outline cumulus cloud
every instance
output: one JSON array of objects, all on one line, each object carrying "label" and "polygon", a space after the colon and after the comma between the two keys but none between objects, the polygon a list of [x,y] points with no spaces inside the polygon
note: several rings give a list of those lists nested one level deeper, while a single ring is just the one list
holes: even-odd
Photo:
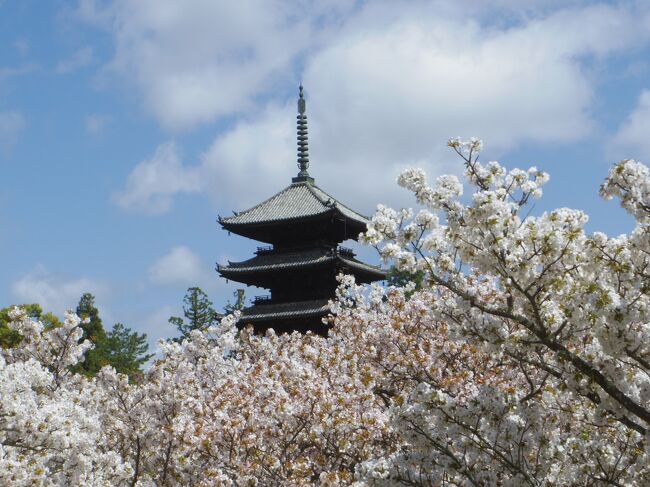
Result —
[{"label": "cumulus cloud", "polygon": [[20,134],[26,126],[26,122],[22,113],[17,111],[7,111],[5,112],[0,112],[0,150],[5,153],[9,152],[15,144]]},{"label": "cumulus cloud", "polygon": [[218,136],[202,157],[200,168],[204,180],[219,181],[219,185],[211,185],[207,188],[219,205],[229,204],[240,206],[256,203],[260,196],[289,183],[295,167],[295,115],[294,103],[283,105],[271,105],[267,107],[253,119],[241,121],[230,130]]},{"label": "cumulus cloud", "polygon": [[49,272],[41,266],[12,284],[12,293],[17,303],[39,303],[45,311],[51,311],[59,315],[69,309],[74,309],[83,293],[89,292],[96,296],[99,300],[104,299],[109,290],[108,286],[101,282],[87,277],[70,277],[56,275]]},{"label": "cumulus cloud", "polygon": [[[393,184],[400,171],[409,166],[423,166],[433,175],[462,169],[444,144],[451,136],[484,137],[489,155],[494,158],[523,142],[571,142],[591,134],[593,124],[590,114],[595,82],[583,64],[584,58],[605,57],[647,37],[639,26],[647,23],[646,16],[621,8],[600,6],[561,11],[504,28],[453,15],[443,18],[423,7],[399,9],[385,3],[365,8],[307,58],[303,76],[307,90],[312,172],[324,188],[334,188],[364,210],[371,211],[379,194],[385,203],[400,201],[400,190]],[[223,201],[234,187],[230,200],[248,199],[249,204],[264,195],[264,188],[280,188],[295,171],[294,102],[284,107],[271,106],[217,137],[202,163],[214,180],[227,181],[214,196]],[[603,38],[602,31],[621,32],[614,41]]]},{"label": "cumulus cloud", "polygon": [[[356,2],[339,0],[294,2],[286,0],[237,2],[206,0],[190,0],[180,3],[173,0],[132,0],[105,2],[81,0],[77,12],[79,17],[92,24],[104,26],[113,35],[117,52],[107,69],[141,91],[146,106],[166,128],[184,129],[225,116],[243,113],[255,105],[260,96],[271,95],[288,81],[296,80],[299,69],[295,63],[330,45],[355,40],[342,33],[355,32],[362,36],[369,30],[368,42],[377,39],[377,32],[392,24],[408,23],[412,29],[413,39],[401,38],[378,62],[417,41],[414,52],[405,51],[401,66],[424,55],[430,60],[453,55],[459,42],[461,58],[452,68],[468,67],[467,79],[478,71],[484,74],[490,60],[498,53],[501,59],[488,83],[498,81],[497,68],[506,67],[510,73],[523,54],[530,54],[520,71],[586,52],[599,53],[610,52],[646,36],[647,19],[629,8],[601,5],[582,7],[580,1],[524,1],[500,0],[486,8],[485,2],[469,1]],[[393,27],[380,42],[383,47],[396,33]],[[380,64],[378,69],[400,73],[396,66]],[[502,40],[491,31],[494,25],[505,35]],[[471,52],[478,59],[468,59],[467,53],[473,46],[479,50]],[[442,62],[434,71],[441,74],[447,66]],[[477,25],[463,25],[461,19],[469,19]],[[367,67],[375,58],[369,57],[360,67]],[[433,53],[423,53],[438,40]],[[616,36],[603,36],[601,32],[616,32]],[[467,86],[466,82],[453,91],[458,92]],[[576,76],[572,73],[558,73],[564,76]],[[544,81],[544,76],[529,92]],[[422,68],[429,71],[430,61]],[[414,74],[412,67],[405,75]],[[508,49],[515,49],[512,58]]]},{"label": "cumulus cloud", "polygon": [[[201,173],[202,179],[220,182],[199,188],[212,193],[218,204],[251,204],[288,181],[295,171],[294,95],[288,95],[286,87],[300,77],[305,82],[308,98],[312,171],[324,188],[334,187],[368,212],[379,194],[384,202],[396,204],[394,179],[403,168],[417,164],[433,174],[460,170],[457,162],[444,147],[446,139],[453,136],[485,138],[489,156],[495,157],[525,142],[572,142],[593,133],[591,110],[596,85],[591,66],[608,56],[648,41],[648,9],[626,5],[584,5],[580,2],[523,2],[526,15],[515,14],[523,3],[503,0],[498,5],[501,16],[485,9],[483,2],[365,2],[327,2],[315,3],[272,2],[237,4],[194,0],[180,7],[164,2],[122,2],[110,4],[110,16],[120,20],[109,25],[118,47],[110,68],[135,84],[162,125],[176,130],[223,117],[237,115],[229,130],[220,132],[203,155],[201,165],[183,174]],[[170,191],[166,202],[179,191]]]},{"label": "cumulus cloud", "polygon": [[127,210],[152,214],[162,214],[170,209],[175,195],[182,193],[192,193],[200,190],[201,182],[199,173],[195,170],[184,166],[181,161],[174,143],[169,142],[159,146],[151,159],[144,160],[137,165],[128,176],[125,189],[113,195],[113,199],[118,205]]},{"label": "cumulus cloud", "polygon": [[640,96],[637,105],[623,123],[614,137],[610,147],[610,153],[616,158],[635,158],[642,159],[646,161],[650,160],[650,90],[644,90]]},{"label": "cumulus cloud", "polygon": [[103,8],[95,2],[86,0],[80,4],[79,15],[90,22],[104,24],[115,37],[116,53],[107,71],[116,74],[141,91],[146,106],[166,128],[182,130],[219,117],[241,112],[252,106],[255,97],[268,91],[276,79],[292,72],[291,62],[313,42],[312,26],[322,13],[319,25],[326,24],[336,12],[347,11],[346,2],[333,1],[300,3],[285,1],[252,0],[243,2],[204,0],[189,0],[180,3],[174,0],[145,0],[113,2]]},{"label": "cumulus cloud", "polygon": [[156,261],[149,269],[149,277],[152,283],[163,285],[175,285],[200,286],[204,285],[209,279],[205,266],[198,255],[196,255],[188,246],[176,246],[163,256]]},{"label": "cumulus cloud", "polygon": [[78,70],[92,63],[94,57],[92,47],[87,46],[78,50],[74,53],[69,58],[59,62],[56,67],[56,72],[59,74],[68,74]]},{"label": "cumulus cloud", "polygon": [[[593,91],[593,82],[579,60],[584,56],[609,54],[638,41],[637,34],[626,28],[637,21],[631,12],[608,7],[598,7],[556,14],[506,29],[484,27],[472,20],[456,21],[418,15],[385,22],[382,15],[370,11],[360,30],[350,29],[313,57],[307,67],[304,78],[314,95],[313,110],[317,111],[317,120],[342,141],[345,134],[355,133],[356,137],[347,137],[345,144],[327,144],[342,149],[347,153],[386,152],[408,158],[419,155],[421,142],[441,132],[446,136],[470,133],[486,138],[493,147],[506,148],[524,140],[547,141],[576,140],[592,128],[589,113]],[[622,32],[615,40],[603,39],[602,31]]]}]

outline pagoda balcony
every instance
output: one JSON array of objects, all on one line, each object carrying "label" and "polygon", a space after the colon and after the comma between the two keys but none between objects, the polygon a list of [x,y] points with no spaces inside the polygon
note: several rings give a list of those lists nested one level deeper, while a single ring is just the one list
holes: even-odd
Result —
[{"label": "pagoda balcony", "polygon": [[355,253],[351,248],[342,246],[336,246],[330,242],[326,241],[320,241],[318,242],[312,242],[309,246],[301,245],[296,245],[278,248],[271,245],[267,246],[258,246],[255,252],[256,255],[267,255],[280,252],[288,252],[305,249],[313,249],[319,247],[329,249],[331,253],[333,251],[344,257],[353,258],[357,255]]},{"label": "pagoda balcony", "polygon": [[353,258],[355,257],[355,253],[352,249],[347,247],[339,246],[337,249],[338,254],[346,257]]},{"label": "pagoda balcony", "polygon": [[256,305],[260,305],[271,304],[273,300],[271,295],[262,295],[260,296],[255,296],[253,300],[253,304]]}]

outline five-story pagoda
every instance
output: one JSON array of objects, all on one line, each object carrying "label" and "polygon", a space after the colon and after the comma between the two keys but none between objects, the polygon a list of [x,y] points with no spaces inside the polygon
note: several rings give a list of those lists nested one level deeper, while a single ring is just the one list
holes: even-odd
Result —
[{"label": "five-story pagoda", "polygon": [[243,310],[240,325],[252,324],[258,333],[272,327],[276,332],[311,331],[324,335],[328,326],[322,323],[322,318],[329,313],[328,300],[334,297],[337,284],[336,277],[339,273],[352,274],[360,284],[385,279],[385,271],[357,260],[353,251],[338,245],[348,239],[357,239],[359,234],[364,231],[368,222],[367,218],[345,206],[319,188],[309,174],[307,120],[302,86],[300,86],[297,121],[299,174],[292,179],[292,184],[270,198],[249,209],[218,220],[225,230],[271,245],[258,248],[255,257],[242,262],[230,262],[225,266],[217,265],[218,272],[227,279],[271,290],[270,295],[255,298],[253,305]]}]

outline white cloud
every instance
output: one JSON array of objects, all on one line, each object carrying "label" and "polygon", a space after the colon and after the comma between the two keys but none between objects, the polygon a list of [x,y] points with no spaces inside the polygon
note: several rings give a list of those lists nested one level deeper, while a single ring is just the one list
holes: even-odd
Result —
[{"label": "white cloud", "polygon": [[183,166],[174,143],[166,143],[159,146],[151,159],[145,160],[136,165],[128,177],[125,189],[113,195],[114,201],[124,209],[152,214],[162,214],[171,208],[174,195],[181,193],[192,193],[200,190],[201,182],[198,172],[190,168]]},{"label": "white cloud", "polygon": [[7,111],[5,112],[0,112],[0,150],[5,153],[10,151],[16,142],[20,134],[26,126],[26,122],[24,116],[19,111]]},{"label": "white cloud", "polygon": [[[624,6],[566,4],[558,1],[525,2],[525,16],[516,12],[521,3],[503,0],[498,4],[503,16],[496,16],[480,2],[368,2],[357,6],[347,3],[303,4],[295,11],[285,2],[234,4],[194,0],[180,7],[165,1],[122,2],[112,6],[111,15],[120,20],[111,27],[118,47],[112,68],[135,83],[159,121],[169,128],[181,128],[233,114],[238,116],[232,128],[218,134],[197,168],[182,168],[185,176],[197,174],[213,183],[197,189],[211,192],[218,204],[248,205],[289,183],[295,172],[294,95],[286,96],[286,87],[301,71],[308,95],[312,172],[324,189],[336,188],[337,195],[365,211],[372,210],[378,193],[387,204],[398,199],[394,179],[405,166],[420,165],[433,175],[460,168],[445,146],[448,136],[483,137],[490,158],[526,142],[572,142],[593,133],[591,110],[596,80],[587,64],[648,41],[648,10]],[[305,21],[289,22],[303,12]],[[177,191],[168,191],[166,204]],[[602,32],[616,32],[617,36],[604,36]]]},{"label": "white cloud", "polygon": [[242,2],[195,0],[179,3],[173,0],[139,1],[116,3],[113,11],[116,54],[110,68],[140,89],[147,107],[165,127],[176,130],[189,128],[197,124],[250,107],[252,97],[263,91],[265,84],[271,82],[274,74],[290,68],[289,64],[305,40],[305,31],[294,28],[303,22],[291,16],[291,21],[281,18],[274,2],[257,0]]},{"label": "white cloud", "polygon": [[68,309],[75,309],[82,294],[88,292],[93,294],[100,301],[106,298],[109,290],[106,285],[96,280],[86,277],[70,277],[55,275],[41,267],[21,278],[12,284],[12,293],[17,303],[39,303],[45,311],[50,311],[60,315]]},{"label": "white cloud", "polygon": [[[635,29],[624,29],[638,21],[629,11],[600,7],[561,13],[506,29],[492,29],[471,21],[442,20],[432,15],[408,15],[386,23],[379,13],[368,11],[360,29],[351,28],[310,59],[304,78],[313,95],[312,110],[316,120],[328,132],[328,146],[351,157],[383,154],[407,160],[421,158],[423,142],[430,147],[430,141],[461,134],[482,136],[494,148],[504,149],[525,140],[548,141],[574,140],[588,133],[592,123],[589,115],[594,84],[578,60],[583,56],[608,54],[637,42]],[[622,32],[615,40],[602,38],[602,31]],[[331,139],[346,140],[344,144],[331,144]]]},{"label": "white cloud", "polygon": [[69,58],[58,63],[56,67],[56,72],[59,74],[69,74],[92,63],[94,56],[92,47],[87,46],[78,50]]},{"label": "white cloud", "polygon": [[85,117],[84,124],[86,132],[91,135],[98,135],[103,132],[111,120],[110,116],[98,114],[92,114]]},{"label": "white cloud", "polygon": [[[382,202],[400,202],[406,194],[393,183],[399,172],[407,166],[422,166],[432,175],[462,169],[444,144],[450,136],[478,136],[486,140],[487,153],[493,158],[526,141],[561,143],[575,141],[591,133],[593,124],[590,114],[595,82],[581,62],[585,56],[605,56],[648,38],[642,29],[647,17],[621,8],[599,6],[559,12],[504,28],[491,27],[470,19],[451,16],[443,18],[421,5],[398,9],[391,2],[367,7],[308,57],[303,76],[308,96],[311,172],[324,189],[333,188],[335,195],[366,212],[373,209],[379,194]],[[288,183],[295,172],[294,100],[283,108],[273,104],[218,137],[202,159],[218,203],[234,202],[238,210]],[[621,32],[614,40],[603,38],[602,31]]]},{"label": "white cloud", "polygon": [[168,129],[183,130],[221,117],[244,112],[255,105],[255,98],[277,88],[279,79],[294,78],[292,62],[316,41],[325,27],[335,23],[353,7],[353,2],[336,0],[312,2],[253,0],[242,2],[206,0],[129,0],[110,3],[105,9],[96,2],[87,0],[82,2],[77,14],[91,23],[103,25],[114,35],[116,54],[105,73],[113,72],[140,91],[147,109]]},{"label": "white cloud", "polygon": [[[425,57],[425,78],[444,73],[446,68],[469,69],[465,79],[459,71],[450,74],[464,81],[455,92],[467,87],[473,74],[487,75],[489,85],[504,79],[516,69],[513,83],[533,78],[532,72],[523,77],[518,74],[529,68],[545,67],[576,68],[571,57],[586,54],[605,54],[648,38],[646,13],[627,6],[588,5],[581,8],[582,1],[550,0],[543,1],[501,0],[487,4],[476,0],[461,2],[447,0],[402,2],[394,1],[362,2],[335,0],[326,1],[252,0],[245,2],[205,0],[125,0],[102,3],[92,0],[81,0],[77,12],[79,17],[92,24],[102,26],[113,35],[117,53],[107,68],[140,92],[147,107],[165,127],[176,131],[234,114],[251,113],[260,97],[277,93],[279,87],[297,78],[297,64],[322,49],[342,49],[341,43],[353,42],[351,48],[377,55],[380,47],[360,45],[351,33],[390,48],[383,56],[365,58],[360,69],[377,60],[377,70],[399,74],[399,67]],[[428,71],[433,61],[454,57],[459,48],[460,58],[449,66],[442,62],[433,72]],[[528,93],[548,80],[555,70],[534,72],[542,75]],[[397,65],[381,63],[392,59],[397,54],[404,54]],[[560,70],[560,76],[575,78],[581,74]],[[498,61],[493,72],[486,72],[494,58]],[[404,75],[420,74],[411,66]],[[399,31],[410,31],[413,38],[407,39]],[[398,45],[387,45],[397,35]],[[602,32],[616,32],[615,36],[604,36]],[[415,52],[401,50],[414,46]],[[520,70],[516,62],[524,62]]]},{"label": "white cloud", "polygon": [[203,175],[203,179],[214,182],[207,189],[219,205],[232,204],[239,206],[257,203],[260,196],[280,188],[290,182],[289,175],[293,176],[299,170],[295,169],[295,152],[292,148],[295,144],[294,113],[293,104],[282,106],[273,105],[268,107],[253,120],[240,122],[232,129],[217,137],[211,146],[202,157],[200,170]]},{"label": "white cloud", "polygon": [[640,96],[637,105],[620,127],[611,144],[609,150],[613,157],[618,158],[633,158],[642,159],[646,161],[650,160],[650,90],[644,90]]},{"label": "white cloud", "polygon": [[163,285],[174,285],[203,286],[214,275],[208,277],[207,268],[199,257],[186,246],[178,246],[171,249],[170,252],[158,259],[149,269],[149,278],[153,283]]}]

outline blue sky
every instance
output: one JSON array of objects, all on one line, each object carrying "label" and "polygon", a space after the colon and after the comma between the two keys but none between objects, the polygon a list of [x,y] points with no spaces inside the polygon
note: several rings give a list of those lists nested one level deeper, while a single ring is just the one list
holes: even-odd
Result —
[{"label": "blue sky", "polygon": [[[377,203],[411,206],[409,194],[395,185],[396,176],[406,167],[423,166],[431,176],[460,171],[459,163],[444,146],[447,138],[477,136],[485,140],[484,159],[496,159],[510,167],[535,165],[551,174],[551,180],[535,212],[563,206],[585,209],[590,216],[589,230],[617,234],[629,231],[633,222],[614,203],[598,199],[598,187],[611,164],[624,157],[650,161],[650,5],[646,2],[516,1],[282,1],[154,0],[72,1],[0,0],[0,306],[34,301],[57,313],[74,306],[83,292],[94,292],[107,327],[119,321],[156,339],[173,335],[166,318],[178,313],[187,286],[200,285],[221,308],[237,286],[226,284],[214,271],[214,263],[249,258],[256,243],[225,233],[216,223],[217,216],[246,208],[285,187],[295,173],[295,101],[298,83],[305,83],[310,130],[311,173],[322,188],[363,213],[371,214]],[[377,261],[372,252],[361,250],[365,259]]]}]

